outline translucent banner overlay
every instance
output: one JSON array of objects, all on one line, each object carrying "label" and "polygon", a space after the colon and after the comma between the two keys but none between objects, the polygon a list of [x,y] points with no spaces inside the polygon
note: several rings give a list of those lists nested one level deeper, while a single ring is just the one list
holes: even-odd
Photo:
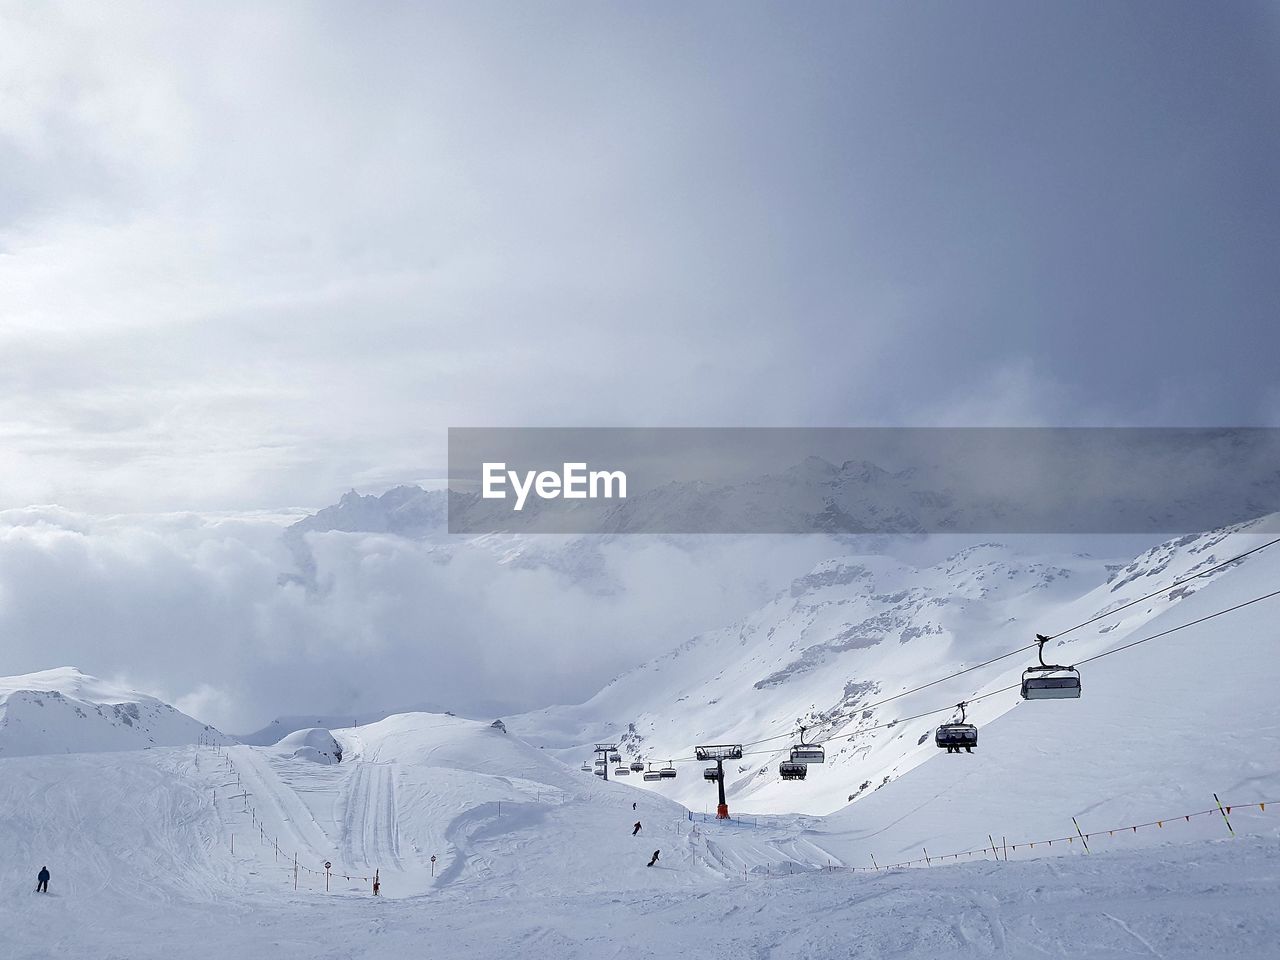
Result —
[{"label": "translucent banner overlay", "polygon": [[[451,533],[665,534],[1190,533],[1250,520],[1280,511],[1280,428],[654,428],[454,428],[449,431],[449,529]],[[1261,528],[1280,528],[1273,516]]]}]

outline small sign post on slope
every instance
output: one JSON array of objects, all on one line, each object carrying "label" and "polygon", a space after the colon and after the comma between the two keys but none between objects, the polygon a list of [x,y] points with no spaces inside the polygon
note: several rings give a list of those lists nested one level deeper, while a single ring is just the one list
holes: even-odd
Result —
[{"label": "small sign post on slope", "polygon": [[430,857],[431,867],[431,876],[434,877],[434,873],[435,865],[437,858],[434,854]]}]

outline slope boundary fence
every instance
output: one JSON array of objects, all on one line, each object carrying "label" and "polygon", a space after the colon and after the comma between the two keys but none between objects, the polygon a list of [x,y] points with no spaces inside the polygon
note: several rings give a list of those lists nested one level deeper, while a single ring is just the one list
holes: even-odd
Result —
[{"label": "slope boundary fence", "polygon": [[1215,807],[1190,813],[1178,814],[1134,824],[1084,831],[1074,816],[1070,817],[1073,830],[1060,836],[1030,840],[1020,840],[1010,843],[1002,836],[998,842],[994,835],[988,834],[988,843],[955,853],[931,854],[923,847],[921,857],[890,863],[878,863],[872,854],[872,866],[847,866],[843,869],[858,872],[871,872],[912,867],[940,865],[944,863],[986,856],[1007,862],[1010,853],[1023,849],[1029,852],[1038,846],[1049,848],[1056,844],[1074,845],[1078,842],[1086,853],[1094,852],[1089,846],[1089,842],[1126,833],[1135,834],[1140,830],[1154,828],[1160,831],[1168,825],[1190,822],[1199,817],[1221,818],[1229,837],[1237,836],[1230,820],[1233,812],[1254,811],[1264,813],[1269,803],[1274,805],[1276,801],[1261,801],[1242,804],[1225,804],[1214,794]]}]

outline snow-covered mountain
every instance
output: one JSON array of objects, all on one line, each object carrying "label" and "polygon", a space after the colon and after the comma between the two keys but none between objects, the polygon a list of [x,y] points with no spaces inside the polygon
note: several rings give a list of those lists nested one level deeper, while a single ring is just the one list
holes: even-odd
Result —
[{"label": "snow-covered mountain", "polygon": [[0,679],[0,757],[127,750],[207,742],[228,744],[235,741],[156,698],[85,674],[71,666]]},{"label": "snow-covered mountain", "polygon": [[[1036,632],[1055,633],[1192,573],[1206,569],[1261,542],[1259,534],[1236,529],[1171,540],[1122,565],[1082,555],[1019,557],[995,544],[967,548],[936,565],[918,569],[886,557],[859,556],[828,560],[793,582],[789,590],[731,627],[700,635],[668,654],[620,677],[583,705],[539,710],[512,723],[568,761],[584,758],[591,742],[616,738],[627,757],[655,763],[690,756],[698,743],[761,743],[728,769],[727,787],[740,809],[759,811],[802,810],[825,813],[866,797],[925,762],[951,763],[932,743],[933,728],[948,718],[948,705],[982,696],[968,711],[969,719],[983,727],[1020,703],[1016,689],[986,696],[1016,682],[1035,656],[1032,651],[883,704],[907,690],[1028,644]],[[1265,572],[1259,587],[1280,570],[1280,547],[1209,575],[1051,644],[1046,654],[1055,662],[1074,662],[1121,643],[1198,593]],[[801,723],[820,739],[832,738],[826,762],[802,782],[782,782],[777,769]],[[682,776],[659,787],[696,810],[714,802],[713,789],[697,776]],[[1103,706],[1112,722],[1123,722],[1125,703]],[[1263,684],[1257,675],[1234,676],[1213,682]]]}]

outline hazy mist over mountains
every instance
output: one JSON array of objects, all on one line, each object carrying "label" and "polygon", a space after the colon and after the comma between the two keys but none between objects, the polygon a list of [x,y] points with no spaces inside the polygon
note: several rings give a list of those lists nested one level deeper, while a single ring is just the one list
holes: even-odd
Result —
[{"label": "hazy mist over mountains", "polygon": [[[586,699],[620,673],[751,612],[828,558],[854,553],[883,553],[929,563],[970,541],[965,538],[855,538],[823,536],[709,537],[510,536],[450,537],[444,531],[445,493],[406,486],[376,496],[344,495],[337,504],[291,522],[276,518],[207,518],[192,514],[141,518],[92,518],[50,508],[0,513],[0,574],[10,586],[0,616],[14,669],[42,669],[50,657],[163,694],[182,709],[228,730],[248,732],[283,714],[359,715],[427,703],[465,715],[492,716]],[[1103,554],[1121,557],[1150,538],[1102,538]],[[1093,541],[1083,538],[1063,545],[1083,550]]]}]

